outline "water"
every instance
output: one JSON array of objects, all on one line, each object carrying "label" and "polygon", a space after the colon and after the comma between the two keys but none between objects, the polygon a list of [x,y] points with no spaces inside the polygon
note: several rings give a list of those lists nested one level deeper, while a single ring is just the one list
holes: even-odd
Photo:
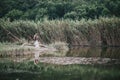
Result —
[{"label": "water", "polygon": [[67,53],[66,56],[71,57],[69,56],[80,57],[96,57],[107,58],[116,59],[120,59],[120,47],[75,47],[71,48]]},{"label": "water", "polygon": [[[0,59],[0,80],[120,80],[120,47],[82,47],[72,47],[69,51],[65,52],[57,52],[53,54],[52,53],[44,54],[40,53],[40,55],[39,55],[41,59],[39,59],[40,61],[36,64],[35,65],[34,61],[36,58],[35,54],[34,56],[33,54],[24,56],[25,55],[13,56],[7,56],[5,57],[1,56]],[[91,59],[94,61],[94,59],[100,59],[100,61],[103,59],[108,59],[109,61],[104,64],[103,63],[99,64],[94,64],[96,63],[90,64],[72,64],[64,65],[49,63],[42,62],[43,59],[45,58],[49,59],[47,61],[53,60],[54,57],[57,58],[63,58],[58,60],[56,58],[55,63],[56,62],[60,60],[68,60],[65,58],[71,58],[73,59],[68,61],[73,62],[71,61],[75,58],[83,58],[86,60],[90,58]],[[61,55],[55,55],[57,54],[63,54]]]}]

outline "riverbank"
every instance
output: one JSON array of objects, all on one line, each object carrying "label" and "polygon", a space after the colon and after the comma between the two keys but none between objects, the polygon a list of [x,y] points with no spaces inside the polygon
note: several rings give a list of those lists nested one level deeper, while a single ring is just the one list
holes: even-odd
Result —
[{"label": "riverbank", "polygon": [[63,42],[56,42],[54,43],[46,45],[42,44],[41,44],[39,49],[36,49],[33,44],[27,43],[22,44],[24,45],[18,45],[14,43],[0,43],[0,57],[8,57],[15,56],[13,57],[20,56],[25,56],[39,54],[38,56],[39,58],[39,55],[50,55],[59,56],[57,55],[62,56],[63,55],[64,57],[64,53],[66,53],[69,49],[67,44]]},{"label": "riverbank", "polygon": [[16,62],[33,61],[33,63],[36,55],[38,59],[39,64],[40,63],[57,64],[61,65],[78,64],[83,64],[87,65],[88,64],[92,65],[96,64],[107,65],[120,64],[120,61],[118,55],[119,57],[119,50],[120,52],[119,48],[107,48],[109,49],[105,48],[106,49],[99,47],[87,47],[71,48],[69,52],[66,48],[62,48],[65,47],[65,44],[62,43],[61,45],[56,43],[57,44],[52,44],[46,47],[41,47],[38,51],[38,48],[36,52],[36,49],[32,46],[22,46],[21,48],[21,45],[16,45],[10,44],[12,45],[8,44],[3,44],[1,49],[3,49],[4,50],[0,50],[0,57],[2,61],[7,60],[9,60],[15,62]]}]

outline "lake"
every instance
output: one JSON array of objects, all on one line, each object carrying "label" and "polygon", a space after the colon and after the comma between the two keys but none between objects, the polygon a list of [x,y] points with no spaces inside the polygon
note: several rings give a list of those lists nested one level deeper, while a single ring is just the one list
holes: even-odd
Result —
[{"label": "lake", "polygon": [[[74,46],[76,47],[71,47],[69,51],[61,51],[53,53],[48,52],[48,53],[45,54],[41,53],[38,55],[31,54],[27,55],[20,55],[16,54],[19,52],[13,53],[17,55],[13,55],[5,54],[3,55],[1,52],[0,57],[0,80],[120,80],[120,47],[78,47]],[[37,64],[34,63],[34,62],[37,56],[39,58]],[[22,54],[21,52],[20,54]]]}]

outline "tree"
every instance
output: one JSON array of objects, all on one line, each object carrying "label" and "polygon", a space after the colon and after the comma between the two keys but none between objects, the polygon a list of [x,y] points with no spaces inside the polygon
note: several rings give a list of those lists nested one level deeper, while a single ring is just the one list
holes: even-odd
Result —
[{"label": "tree", "polygon": [[64,15],[65,20],[66,19],[74,19],[74,20],[78,18],[77,13],[74,11],[72,11],[67,13]]},{"label": "tree", "polygon": [[[115,16],[120,17],[120,0],[0,0],[0,18],[7,17],[8,17],[14,20],[15,19],[24,19],[37,20],[42,19],[47,16],[49,20],[50,19],[59,19],[63,18],[78,19],[85,18],[89,19],[90,18],[94,19],[95,18],[99,18],[100,16],[104,16],[108,17],[111,16]],[[14,13],[15,10],[17,10],[18,11]]]},{"label": "tree", "polygon": [[5,17],[10,18],[11,22],[12,21],[15,19],[20,19],[20,18],[23,14],[23,12],[19,10],[14,9],[10,11],[5,15]]}]

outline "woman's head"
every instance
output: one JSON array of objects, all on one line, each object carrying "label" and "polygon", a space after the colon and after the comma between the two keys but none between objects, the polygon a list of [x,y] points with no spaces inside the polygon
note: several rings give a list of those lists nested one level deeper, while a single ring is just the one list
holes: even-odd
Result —
[{"label": "woman's head", "polygon": [[38,33],[36,33],[33,38],[35,40],[39,40],[39,38]]}]

